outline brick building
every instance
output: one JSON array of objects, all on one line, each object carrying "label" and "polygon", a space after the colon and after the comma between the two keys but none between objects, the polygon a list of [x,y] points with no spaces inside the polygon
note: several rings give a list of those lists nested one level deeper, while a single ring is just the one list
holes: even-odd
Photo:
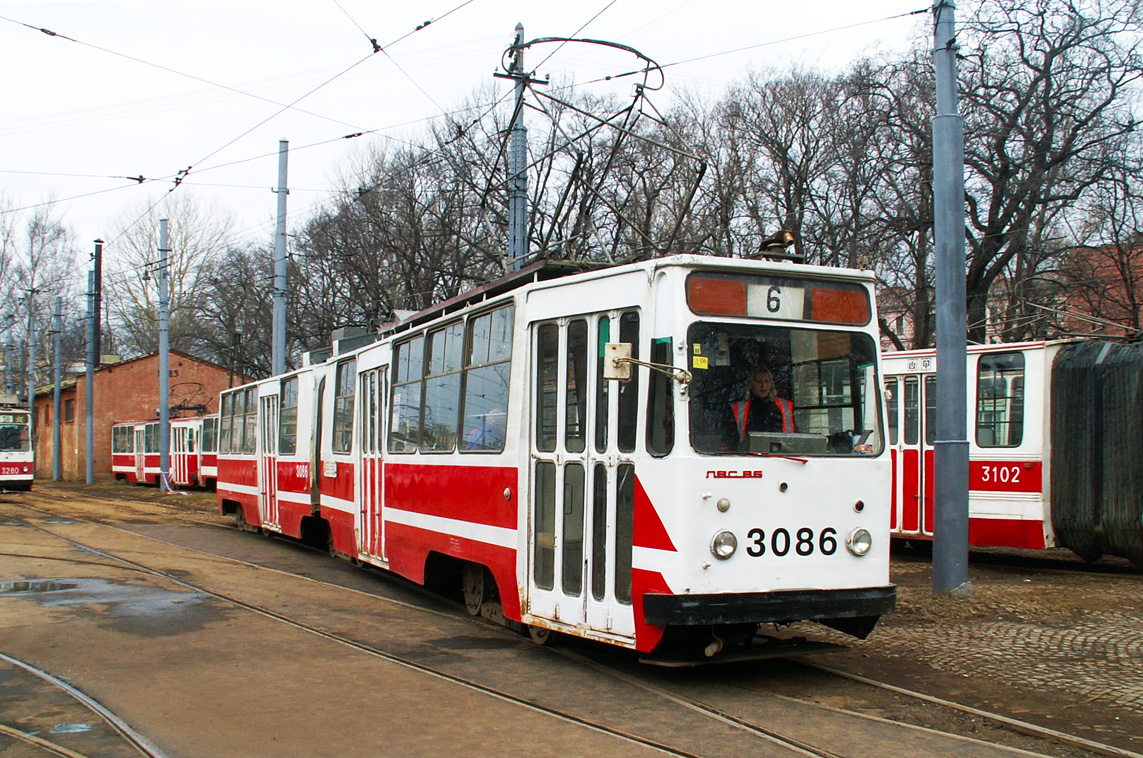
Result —
[{"label": "brick building", "polygon": [[[93,471],[96,479],[110,479],[111,425],[116,422],[153,419],[158,417],[159,398],[158,355],[153,354],[130,360],[101,366],[93,375],[94,407],[93,420],[94,454]],[[248,381],[215,364],[172,350],[169,356],[169,391],[172,416],[217,412],[220,390]],[[86,471],[86,374],[78,374],[61,383],[61,475],[64,480],[84,481]],[[50,385],[37,388],[35,402],[36,478],[51,479],[53,472],[54,426],[52,414],[55,388]]]}]

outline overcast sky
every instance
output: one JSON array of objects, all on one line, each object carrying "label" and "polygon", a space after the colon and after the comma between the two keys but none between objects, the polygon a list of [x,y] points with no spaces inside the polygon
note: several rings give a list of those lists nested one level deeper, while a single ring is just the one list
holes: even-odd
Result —
[{"label": "overcast sky", "polygon": [[[779,2],[772,0],[602,0],[508,3],[501,0],[387,0],[123,0],[0,3],[0,192],[16,210],[53,200],[56,216],[72,227],[83,260],[97,236],[113,244],[118,224],[167,196],[179,172],[191,167],[178,189],[234,215],[241,237],[259,244],[273,239],[278,140],[290,140],[289,212],[292,229],[328,198],[355,151],[408,137],[491,81],[503,92],[511,85],[492,77],[519,21],[527,38],[580,36],[631,45],[666,67],[667,89],[651,99],[668,108],[671,89],[687,89],[716,97],[751,69],[803,65],[833,71],[866,54],[928,44],[929,15],[904,15],[928,7],[922,0]],[[536,74],[584,83],[630,69],[631,59],[595,46],[566,46],[543,64]],[[555,45],[528,52],[528,69],[542,62]],[[631,81],[587,85],[629,94]],[[338,138],[362,130],[374,133],[352,140]],[[282,108],[314,90],[292,110]],[[385,49],[373,54],[372,37]]]}]

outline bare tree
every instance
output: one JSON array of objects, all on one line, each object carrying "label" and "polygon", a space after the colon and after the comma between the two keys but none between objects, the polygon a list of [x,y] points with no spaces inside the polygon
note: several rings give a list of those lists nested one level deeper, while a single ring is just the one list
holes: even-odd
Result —
[{"label": "bare tree", "polygon": [[1048,243],[1061,210],[1076,203],[1109,174],[1110,160],[1136,125],[1130,109],[1134,86],[1142,75],[1135,5],[1131,0],[1041,0],[1015,5],[997,0],[985,0],[961,36],[961,95],[965,113],[969,256],[967,282],[969,338],[984,341],[988,319],[987,308],[992,285],[1006,273],[1023,279],[1037,274],[1062,246]]},{"label": "bare tree", "polygon": [[105,246],[105,292],[121,348],[128,356],[155,352],[158,344],[158,295],[156,274],[160,259],[159,220],[169,218],[168,262],[170,347],[174,349],[193,352],[201,327],[199,319],[209,278],[216,271],[219,258],[229,249],[233,220],[229,215],[183,191],[171,196],[166,203],[149,207],[142,219],[138,210],[124,215],[120,223],[122,231]]}]

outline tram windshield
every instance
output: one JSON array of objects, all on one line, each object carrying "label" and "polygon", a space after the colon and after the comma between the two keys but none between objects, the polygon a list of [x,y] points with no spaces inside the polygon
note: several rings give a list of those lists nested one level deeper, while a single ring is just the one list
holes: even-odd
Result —
[{"label": "tram windshield", "polygon": [[874,456],[883,450],[876,369],[877,345],[867,333],[737,324],[695,323],[688,334],[691,373],[690,429],[692,446],[700,453],[723,454]]},{"label": "tram windshield", "polygon": [[26,452],[30,450],[30,438],[28,426],[28,416],[24,414],[0,414],[0,452]]}]

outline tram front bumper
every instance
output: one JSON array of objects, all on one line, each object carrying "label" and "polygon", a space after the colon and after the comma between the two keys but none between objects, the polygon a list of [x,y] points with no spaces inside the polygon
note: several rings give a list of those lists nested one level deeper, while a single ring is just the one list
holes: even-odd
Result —
[{"label": "tram front bumper", "polygon": [[890,585],[882,587],[830,590],[793,590],[763,593],[740,593],[687,595],[645,594],[643,598],[644,617],[647,623],[662,626],[691,626],[754,623],[781,623],[809,620],[880,617],[896,608],[896,586]]}]

